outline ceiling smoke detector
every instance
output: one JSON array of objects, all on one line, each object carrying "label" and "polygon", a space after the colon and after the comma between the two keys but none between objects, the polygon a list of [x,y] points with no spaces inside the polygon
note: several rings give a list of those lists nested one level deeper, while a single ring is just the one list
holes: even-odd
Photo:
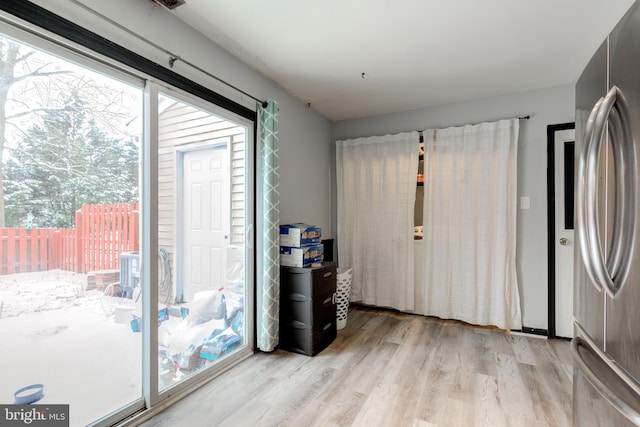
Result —
[{"label": "ceiling smoke detector", "polygon": [[181,5],[185,4],[185,0],[152,0],[152,1],[165,7],[169,9],[174,9]]}]

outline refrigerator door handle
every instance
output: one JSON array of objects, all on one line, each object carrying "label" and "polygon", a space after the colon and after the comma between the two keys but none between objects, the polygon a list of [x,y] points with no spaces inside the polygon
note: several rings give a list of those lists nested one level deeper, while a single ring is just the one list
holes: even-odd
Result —
[{"label": "refrigerator door handle", "polygon": [[615,86],[610,91],[615,98],[615,103],[608,114],[609,130],[611,137],[615,169],[615,181],[616,195],[615,216],[613,220],[612,246],[608,256],[606,267],[614,284],[613,293],[617,293],[624,283],[631,263],[631,254],[634,243],[636,216],[636,196],[637,192],[636,155],[635,144],[631,129],[627,104],[624,96],[621,90]]},{"label": "refrigerator door handle", "polygon": [[[599,285],[604,287],[608,295],[613,298],[620,289],[630,265],[631,259],[628,255],[631,251],[635,227],[636,158],[634,141],[631,135],[625,98],[617,87],[613,86],[603,100],[597,104],[598,109],[592,128],[585,145],[584,173],[583,196],[581,237],[585,237],[583,252],[583,258],[588,259],[589,267],[587,271],[592,279]],[[607,120],[609,124],[613,153],[615,177],[615,217],[610,249],[606,260],[603,252],[599,228],[598,197],[598,187],[601,151]]]},{"label": "refrigerator door handle", "polygon": [[602,286],[596,278],[590,251],[586,217],[586,195],[587,187],[586,183],[587,177],[586,165],[589,154],[595,121],[603,101],[601,97],[593,107],[586,123],[584,141],[578,164],[577,195],[576,211],[577,217],[577,221],[578,245],[585,269],[589,277],[591,283],[598,291],[602,291]]},{"label": "refrigerator door handle", "polygon": [[[596,372],[592,369],[584,358],[580,351],[580,347],[584,347],[588,351],[595,357],[606,365],[614,376],[621,381],[634,392],[636,396],[640,397],[640,384],[628,374],[613,360],[605,353],[597,347],[580,326],[581,325],[575,323],[583,338],[577,336],[572,339],[571,344],[571,348],[572,356],[577,366],[597,392],[623,415],[637,425],[640,425],[640,412],[634,408],[602,381]],[[638,398],[636,404],[638,406],[640,399]]]}]

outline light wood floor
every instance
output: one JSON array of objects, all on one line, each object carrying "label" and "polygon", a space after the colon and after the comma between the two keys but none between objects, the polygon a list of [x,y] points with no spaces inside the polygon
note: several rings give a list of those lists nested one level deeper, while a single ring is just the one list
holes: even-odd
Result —
[{"label": "light wood floor", "polygon": [[495,329],[473,327],[462,323],[375,309],[351,307],[347,327],[339,332],[333,344],[314,358],[278,350],[273,353],[258,353],[145,423],[144,426],[253,426],[413,426],[417,427],[480,426],[570,426],[572,409],[572,366],[568,341],[539,339],[509,334]]}]

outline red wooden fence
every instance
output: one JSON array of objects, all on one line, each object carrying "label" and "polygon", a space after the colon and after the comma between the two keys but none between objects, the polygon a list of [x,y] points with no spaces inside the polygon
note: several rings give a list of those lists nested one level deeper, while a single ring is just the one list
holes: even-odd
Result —
[{"label": "red wooden fence", "polygon": [[120,253],[125,252],[138,251],[138,219],[139,204],[83,205],[82,210],[76,213],[76,230],[77,234],[75,247],[76,271],[85,273],[89,271],[119,268],[120,262]]},{"label": "red wooden fence", "polygon": [[118,269],[120,265],[120,253],[125,252],[138,251],[139,203],[92,205],[83,205],[82,209],[76,212],[76,229],[36,229],[0,228],[0,274],[10,274],[20,272],[45,271],[52,269],[60,269],[82,273],[97,270]]}]

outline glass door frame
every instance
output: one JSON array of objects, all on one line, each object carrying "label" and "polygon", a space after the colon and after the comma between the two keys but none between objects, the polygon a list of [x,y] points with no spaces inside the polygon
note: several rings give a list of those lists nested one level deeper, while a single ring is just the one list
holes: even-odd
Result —
[{"label": "glass door frame", "polygon": [[[138,88],[144,96],[144,86],[146,79],[142,73],[125,72],[125,68],[117,65],[109,66],[104,60],[97,58],[95,53],[88,50],[71,44],[67,41],[56,37],[41,35],[41,30],[37,27],[16,21],[16,19],[6,14],[0,10],[0,32],[5,35],[19,42],[49,54],[54,55],[92,71],[101,73],[113,79]],[[146,409],[144,389],[145,385],[143,376],[142,388],[140,396],[114,411],[103,416],[88,425],[98,427],[111,425],[120,421],[124,418]],[[140,361],[144,368],[144,360]]]},{"label": "glass door frame", "polygon": [[[256,256],[255,251],[256,187],[256,134],[257,118],[254,110],[245,107],[168,70],[158,70],[150,60],[140,61],[137,55],[111,43],[107,46],[115,52],[96,51],[94,47],[103,45],[101,38],[87,30],[79,30],[74,26],[72,35],[58,29],[64,18],[49,19],[56,15],[28,2],[23,11],[14,16],[13,6],[6,5],[11,12],[5,12],[5,6],[0,6],[0,27],[2,32],[19,40],[129,83],[133,82],[144,91],[143,115],[144,119],[140,158],[140,202],[141,206],[140,219],[141,276],[140,281],[143,292],[143,319],[156,319],[158,314],[150,308],[158,303],[158,288],[150,283],[158,283],[158,257],[149,255],[158,253],[158,95],[160,91],[185,99],[188,103],[200,106],[214,114],[245,127],[246,131],[245,152],[245,276],[246,280],[245,323],[245,346],[238,351],[240,356],[221,360],[219,364],[209,367],[162,392],[158,392],[158,335],[157,322],[142,321],[142,396],[94,422],[90,426],[106,426],[135,419],[141,414],[158,412],[160,404],[182,397],[215,377],[217,373],[228,369],[253,354],[255,346],[255,266]],[[120,60],[124,56],[137,56],[128,63],[150,63],[137,68],[127,65]],[[180,86],[193,87],[193,92],[177,88],[161,80],[165,77]],[[231,109],[215,104],[218,99],[225,101]]]},{"label": "glass door frame", "polygon": [[158,256],[151,256],[158,253],[159,246],[158,241],[158,128],[159,124],[158,103],[159,96],[163,94],[171,97],[246,128],[245,151],[245,261],[245,312],[243,346],[228,357],[224,358],[214,365],[202,369],[179,383],[159,392],[158,385],[158,331],[157,322],[143,322],[143,358],[147,363],[143,365],[143,391],[146,407],[151,410],[157,405],[172,398],[179,399],[223,371],[252,355],[254,351],[255,333],[254,308],[255,304],[254,283],[255,255],[252,229],[255,216],[255,126],[254,122],[195,96],[165,84],[148,80],[145,87],[144,100],[144,123],[142,154],[141,237],[141,257],[142,261],[141,280],[143,295],[143,319],[153,319],[158,316],[151,307],[157,307],[158,295],[158,287],[150,285],[158,282]]}]

